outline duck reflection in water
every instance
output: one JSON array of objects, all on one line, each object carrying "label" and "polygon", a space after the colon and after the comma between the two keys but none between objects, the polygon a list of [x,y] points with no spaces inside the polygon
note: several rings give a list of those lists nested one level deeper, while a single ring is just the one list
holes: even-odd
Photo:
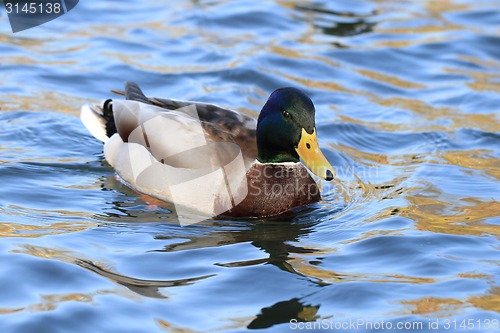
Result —
[{"label": "duck reflection in water", "polygon": [[[223,267],[241,267],[270,264],[286,272],[303,277],[320,286],[325,285],[321,281],[314,279],[296,270],[289,262],[293,259],[293,254],[312,254],[318,250],[292,245],[299,243],[299,239],[313,230],[316,222],[299,221],[307,213],[303,211],[294,217],[288,216],[265,221],[261,220],[240,224],[235,230],[223,231],[217,231],[210,234],[191,237],[187,242],[167,245],[160,252],[184,251],[229,245],[239,243],[249,243],[268,255],[267,258],[216,264]],[[288,323],[292,320],[299,322],[315,321],[318,317],[319,304],[310,304],[305,298],[311,295],[306,295],[299,298],[293,298],[275,303],[261,309],[246,327],[250,329],[261,329],[284,323]],[[177,237],[160,235],[156,239],[169,240]],[[225,221],[214,221],[214,225],[224,226]],[[290,220],[295,221],[290,224]]]}]

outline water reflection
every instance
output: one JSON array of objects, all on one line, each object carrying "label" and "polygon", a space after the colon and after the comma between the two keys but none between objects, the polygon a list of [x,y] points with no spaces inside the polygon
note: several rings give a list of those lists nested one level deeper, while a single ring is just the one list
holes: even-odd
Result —
[{"label": "water reflection", "polygon": [[[448,202],[445,202],[432,198],[417,195],[409,198],[411,204],[407,209],[402,209],[401,216],[406,216],[418,222],[417,226],[419,230],[430,231],[440,233],[464,235],[474,235],[479,236],[486,233],[500,238],[500,230],[497,225],[485,223],[489,217],[496,216],[500,211],[500,203],[495,201],[489,202],[483,202],[473,198],[462,198],[462,200],[466,200],[468,203],[462,207],[455,207]],[[433,186],[429,186],[429,190]]]},{"label": "water reflection", "polygon": [[[467,304],[471,303],[475,306],[488,311],[500,312],[500,287],[492,287],[492,288],[487,295],[480,297],[471,297],[465,300],[449,298],[429,297],[425,297],[412,301],[403,301],[402,304],[410,305],[412,307],[411,314],[431,314],[434,316],[439,316],[446,317],[454,313],[463,311],[467,308]],[[479,276],[476,278],[484,278]]]},{"label": "water reflection", "polygon": [[[58,222],[50,223],[43,225],[29,225],[18,223],[12,223],[0,222],[0,237],[8,237],[31,238],[60,234],[67,234],[84,230],[96,225],[95,223]],[[13,216],[13,207],[10,207],[9,215]],[[0,208],[0,213],[6,214],[8,212]],[[41,213],[49,213],[48,211],[38,212]]]},{"label": "water reflection", "polygon": [[104,268],[90,260],[74,257],[70,255],[69,251],[59,250],[30,245],[26,245],[20,250],[14,250],[15,253],[22,253],[53,260],[57,260],[76,265],[80,267],[93,272],[120,285],[124,286],[130,290],[140,295],[155,298],[166,298],[167,296],[159,291],[163,288],[183,286],[189,285],[198,281],[209,278],[215,275],[207,275],[190,278],[173,280],[151,280],[139,279],[112,272],[111,270]]},{"label": "water reflection", "polygon": [[[180,243],[174,243],[167,245],[164,249],[156,251],[172,252],[223,246],[228,245],[242,243],[249,243],[268,256],[264,258],[233,262],[215,263],[222,267],[242,267],[263,264],[270,264],[276,266],[281,270],[295,274],[301,274],[288,265],[288,260],[292,258],[293,254],[310,253],[316,252],[315,249],[302,247],[294,245],[299,243],[300,237],[307,235],[313,228],[315,223],[285,223],[274,220],[267,220],[263,221],[249,222],[242,225],[234,225],[233,223],[225,221],[212,221],[207,223],[212,226],[218,225],[222,229],[229,227],[227,231],[221,230],[216,230],[208,234],[203,234],[199,236],[190,236],[187,241],[185,240]],[[175,236],[163,235],[158,235],[154,238],[161,240],[168,240],[175,239]]]},{"label": "water reflection", "polygon": [[476,296],[470,297],[467,301],[479,308],[483,309],[487,311],[493,311],[500,314],[500,287],[496,286],[492,286],[490,290],[484,295],[478,297]]},{"label": "water reflection", "polygon": [[[5,16],[0,16],[1,86],[0,139],[0,279],[2,328],[8,331],[85,331],[80,325],[88,324],[88,330],[150,332],[155,330],[193,332],[237,331],[245,328],[278,331],[291,319],[310,321],[327,318],[365,318],[367,313],[385,321],[439,318],[497,318],[500,311],[498,276],[500,171],[498,104],[500,59],[498,1],[293,1],[191,1],[161,5],[152,1],[116,6],[115,2],[89,0],[72,11],[71,26],[62,20],[24,35],[11,35]],[[109,97],[109,90],[132,78],[143,83],[152,95],[204,100],[237,109],[255,117],[271,90],[289,84],[308,91],[317,106],[318,133],[327,155],[339,169],[339,185],[324,185],[324,200],[306,210],[270,220],[213,220],[186,228],[179,226],[172,206],[141,195],[115,179],[114,171],[102,161],[102,147],[84,131],[77,117],[80,105]]]},{"label": "water reflection", "polygon": [[97,265],[88,260],[76,259],[75,258],[74,263],[79,266],[100,275],[128,288],[130,290],[143,296],[157,298],[167,298],[164,294],[160,293],[160,288],[183,286],[189,285],[200,280],[212,277],[213,275],[207,275],[198,277],[183,279],[165,281],[159,280],[147,280],[134,278],[112,272]]},{"label": "water reflection", "polygon": [[29,305],[29,306],[17,308],[8,308],[0,309],[0,314],[6,314],[19,312],[24,311],[34,312],[38,312],[55,311],[62,303],[69,302],[81,302],[90,303],[94,302],[94,296],[100,295],[113,292],[109,291],[99,291],[99,293],[91,294],[78,293],[64,294],[59,294],[41,295],[41,302]]},{"label": "water reflection", "polygon": [[320,306],[307,304],[296,298],[290,299],[290,300],[278,302],[269,307],[263,308],[259,314],[248,324],[247,328],[252,329],[261,329],[271,327],[278,324],[284,323],[288,323],[292,320],[296,320],[298,322],[307,322],[316,320],[319,317],[316,315]]},{"label": "water reflection", "polygon": [[353,36],[371,32],[376,25],[375,21],[370,23],[369,18],[377,14],[374,12],[367,14],[359,14],[330,10],[318,4],[316,5],[309,4],[311,5],[295,5],[297,10],[310,14],[306,19],[311,22],[325,34],[328,35],[345,37],[348,36]]}]

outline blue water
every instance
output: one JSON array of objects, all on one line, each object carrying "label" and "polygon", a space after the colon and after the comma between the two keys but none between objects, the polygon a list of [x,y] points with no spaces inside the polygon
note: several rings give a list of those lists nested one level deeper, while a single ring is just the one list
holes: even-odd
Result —
[{"label": "blue water", "polygon": [[[0,332],[135,332],[240,332],[253,329],[268,332],[310,331],[315,332],[397,332],[396,325],[414,325],[404,332],[498,332],[500,317],[500,116],[500,1],[284,1],[107,1],[83,0],[65,16],[36,28],[12,34],[4,9],[0,14]],[[338,183],[322,183],[323,201],[307,210],[272,219],[252,221],[213,220],[185,227],[178,225],[172,205],[160,204],[124,186],[103,158],[102,146],[85,129],[78,118],[80,106],[112,97],[108,89],[121,89],[125,80],[137,81],[148,95],[213,102],[256,117],[271,91],[282,86],[298,86],[310,95],[316,106],[318,135],[323,151],[338,173]]]}]

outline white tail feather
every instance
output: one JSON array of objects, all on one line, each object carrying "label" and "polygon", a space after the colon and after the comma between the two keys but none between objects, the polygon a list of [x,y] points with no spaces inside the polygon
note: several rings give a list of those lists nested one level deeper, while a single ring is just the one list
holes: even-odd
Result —
[{"label": "white tail feather", "polygon": [[81,107],[81,111],[80,118],[82,122],[90,133],[97,139],[105,143],[110,139],[106,134],[106,121],[93,106],[86,104]]}]

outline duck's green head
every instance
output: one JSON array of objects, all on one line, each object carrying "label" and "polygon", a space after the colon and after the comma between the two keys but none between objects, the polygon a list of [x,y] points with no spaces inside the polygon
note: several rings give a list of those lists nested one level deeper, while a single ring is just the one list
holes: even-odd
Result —
[{"label": "duck's green head", "polygon": [[321,151],[317,141],[315,125],[315,108],[310,98],[299,89],[288,87],[278,89],[272,93],[262,110],[258,118],[257,131],[258,160],[262,163],[298,162],[300,158],[306,166],[315,174],[323,179],[332,180],[334,176],[334,170]]}]

